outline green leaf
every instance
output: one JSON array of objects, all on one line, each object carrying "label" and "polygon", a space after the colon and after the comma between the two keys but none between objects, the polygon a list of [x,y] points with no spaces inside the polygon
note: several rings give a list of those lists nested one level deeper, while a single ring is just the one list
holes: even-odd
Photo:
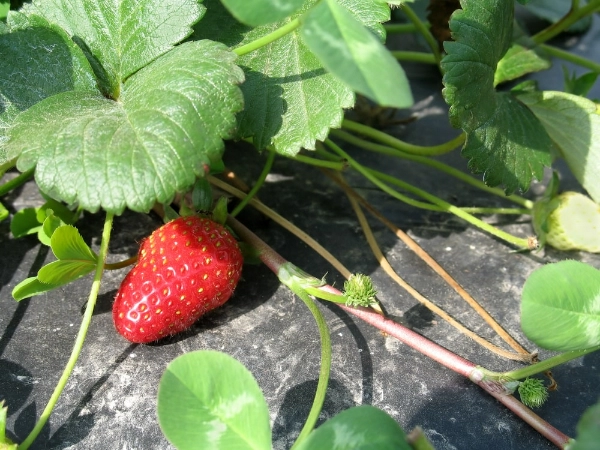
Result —
[{"label": "green leaf", "polygon": [[60,260],[71,260],[88,262],[95,265],[97,261],[97,257],[83,239],[77,229],[71,225],[64,225],[57,228],[52,235],[51,240],[51,245],[54,255]]},{"label": "green leaf", "polygon": [[600,271],[586,264],[576,261],[569,260],[543,266],[532,273],[523,287],[521,309],[521,326],[527,337],[537,345],[543,348],[556,351],[582,350],[600,345]]},{"label": "green leaf", "polygon": [[594,85],[599,75],[597,72],[588,72],[578,76],[575,71],[571,74],[566,66],[562,65],[564,80],[564,91],[568,93],[584,97],[586,96]]},{"label": "green leaf", "polygon": [[289,16],[298,10],[304,2],[304,0],[255,0],[251,1],[245,0],[221,0],[230,13],[239,21],[250,26],[259,26],[279,21]]},{"label": "green leaf", "polygon": [[596,111],[596,103],[579,96],[562,92],[544,91],[519,95],[519,100],[527,105],[541,122],[549,135],[557,146],[561,155],[566,161],[573,174],[596,202],[600,204],[600,179],[598,175],[600,171],[600,116]]},{"label": "green leaf", "polygon": [[257,383],[250,372],[240,363],[228,355],[214,351],[195,351],[181,356],[170,363],[160,380],[158,392],[158,416],[161,429],[169,441],[180,450],[193,449],[245,449],[266,450],[271,448],[271,437],[267,404]]},{"label": "green leaf", "polygon": [[128,77],[160,56],[168,52],[176,44],[192,33],[192,25],[202,17],[205,9],[197,0],[35,0],[33,10],[64,29],[85,48],[103,85],[107,90],[106,94],[115,99],[120,98],[120,86]]},{"label": "green leaf", "polygon": [[18,301],[37,295],[38,295],[56,288],[60,285],[56,285],[46,284],[41,282],[35,277],[31,277],[24,280],[15,286],[12,292],[12,295],[15,300]]},{"label": "green leaf", "polygon": [[42,225],[37,216],[37,212],[40,208],[26,208],[15,213],[11,222],[10,227],[11,232],[15,238],[18,238],[30,234],[37,233]]},{"label": "green leaf", "polygon": [[533,177],[540,179],[543,174],[543,168],[551,163],[550,148],[552,144],[543,127],[529,109],[515,99],[511,93],[497,93],[494,89],[494,76],[498,62],[506,52],[511,42],[514,6],[512,0],[463,0],[463,8],[452,15],[450,26],[455,42],[445,42],[446,55],[441,62],[444,73],[444,97],[450,106],[450,117],[452,125],[463,130],[468,134],[462,154],[469,159],[469,168],[476,173],[483,173],[483,180],[490,186],[503,185],[507,195],[518,189],[527,190]]},{"label": "green leaf", "polygon": [[185,190],[194,184],[196,176],[204,176],[205,166],[221,159],[224,138],[230,137],[235,128],[235,113],[243,107],[243,99],[237,84],[243,80],[243,73],[233,62],[236,56],[220,43],[201,41],[181,45],[130,77],[124,85],[121,99],[118,103],[93,92],[67,92],[48,98],[21,114],[11,129],[6,147],[10,158],[19,157],[17,167],[36,168],[36,181],[43,192],[68,204],[78,203],[84,210],[95,211],[101,208],[119,215],[126,207],[136,211],[147,212],[155,202],[170,203],[176,192]]},{"label": "green leaf", "polygon": [[7,16],[10,9],[10,2],[8,1],[4,1],[0,2],[0,21],[5,19]]},{"label": "green leaf", "polygon": [[59,217],[55,216],[53,210],[46,210],[47,215],[40,230],[38,230],[38,238],[44,245],[51,246],[51,239],[54,233],[57,229],[66,224]]},{"label": "green leaf", "polygon": [[549,58],[545,57],[539,48],[531,38],[515,23],[513,26],[514,30],[513,43],[498,63],[494,76],[494,85],[519,78],[527,74],[543,70],[550,68],[551,64]]},{"label": "green leaf", "polygon": [[[18,114],[41,100],[58,93],[73,90],[94,90],[96,84],[93,72],[82,51],[77,47],[63,30],[39,17],[30,17],[11,11],[8,20],[8,33],[0,34],[0,52],[2,59],[0,66],[0,149],[6,138],[7,131]],[[6,158],[0,153],[0,164]]]},{"label": "green leaf", "polygon": [[41,283],[48,285],[52,285],[55,287],[61,286],[67,284],[84,276],[93,271],[96,267],[96,263],[88,261],[68,260],[59,260],[47,264],[38,271],[37,278]]},{"label": "green leaf", "polygon": [[411,106],[413,101],[406,75],[401,67],[390,53],[372,33],[368,30],[347,10],[335,0],[323,0],[314,7],[304,16],[301,29],[301,35],[309,49],[317,56],[325,68],[339,78],[356,92],[360,93],[381,105],[402,108]]},{"label": "green leaf", "polygon": [[349,449],[358,450],[376,449],[381,450],[409,450],[413,448],[407,443],[405,433],[396,422],[386,413],[375,407],[364,405],[347,409],[329,420],[312,432],[298,447],[298,450],[322,449],[335,450],[345,450]]},{"label": "green leaf", "polygon": [[[343,109],[353,107],[354,95],[351,89],[332,74],[328,73],[300,37],[298,29],[269,44],[239,58],[237,62],[246,72],[246,81],[242,86],[245,99],[245,109],[238,116],[239,129],[238,138],[252,138],[255,146],[260,149],[273,145],[280,154],[295,155],[301,148],[314,149],[316,141],[325,139],[331,127],[339,127],[343,118]],[[206,0],[207,14],[196,28],[195,38],[207,38],[217,40],[231,46],[239,46],[261,38],[298,17],[315,4],[317,0],[307,0],[300,11],[284,21],[251,29],[240,24],[215,0]],[[389,20],[389,7],[384,3],[359,0],[339,0],[340,4],[349,10],[357,19],[383,41],[385,32],[381,23]]]},{"label": "green leaf", "polygon": [[570,450],[595,450],[598,446],[598,442],[600,442],[600,401],[586,410],[580,419],[577,425],[577,436],[574,443],[567,448]]}]

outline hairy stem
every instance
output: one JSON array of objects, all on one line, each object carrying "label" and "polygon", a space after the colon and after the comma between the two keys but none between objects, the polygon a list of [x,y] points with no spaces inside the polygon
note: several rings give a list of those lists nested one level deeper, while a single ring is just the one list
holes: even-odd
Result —
[{"label": "hairy stem", "polygon": [[577,3],[574,3],[570,11],[561,19],[535,35],[532,38],[535,43],[540,44],[545,42],[551,39],[567,29],[576,22],[582,18],[595,12],[600,10],[600,0],[591,0],[588,4],[580,8],[577,7]]},{"label": "hairy stem", "polygon": [[[363,166],[354,160],[338,146],[329,140],[326,140],[326,144],[341,156],[345,158],[351,166],[366,178],[382,190],[397,199],[404,201],[406,197],[396,191],[383,182],[391,183],[417,195],[418,195],[445,211],[451,213],[473,225],[505,241],[522,249],[531,249],[537,247],[537,242],[533,240],[516,237],[493,226],[483,221],[453,205],[435,196],[393,177]],[[428,207],[425,209],[434,209]]]},{"label": "hairy stem", "polygon": [[20,174],[16,177],[8,181],[0,186],[0,197],[10,192],[16,188],[22,185],[32,177],[35,169],[31,169],[27,171]]},{"label": "hairy stem", "polygon": [[478,179],[473,177],[438,160],[429,157],[410,154],[389,146],[373,143],[357,137],[342,130],[331,130],[330,134],[343,140],[351,144],[367,150],[390,156],[417,162],[432,167],[475,187],[481,190],[511,201],[528,209],[532,209],[534,202],[516,195],[506,195],[502,189],[490,187]]},{"label": "hairy stem", "polygon": [[232,49],[239,57],[265,46],[290,33],[300,26],[300,22],[299,18],[295,18],[285,25],[266,35],[256,40],[242,46]]},{"label": "hairy stem", "polygon": [[405,3],[401,4],[401,9],[415,27],[419,33],[423,36],[430,48],[438,64],[441,60],[441,56],[439,48],[438,43],[434,37],[431,33],[428,28],[428,24],[420,20],[416,13]]},{"label": "hairy stem", "polygon": [[248,203],[258,192],[263,185],[267,177],[271,170],[275,157],[276,153],[272,150],[267,156],[267,160],[259,177],[257,181],[248,194],[245,196],[231,213],[232,216],[234,217],[238,215]]},{"label": "hairy stem", "polygon": [[27,450],[37,437],[47,422],[75,366],[79,356],[82,350],[84,341],[92,318],[94,308],[99,291],[106,258],[108,252],[108,248],[113,220],[113,213],[107,213],[102,234],[102,237],[96,270],[85,311],[82,321],[72,352],[54,391],[34,428],[27,437],[23,443],[18,446],[18,450]]},{"label": "hairy stem", "polygon": [[430,53],[414,51],[389,51],[398,61],[415,62],[427,64],[437,65],[438,61],[435,59],[435,55]]},{"label": "hairy stem", "polygon": [[465,137],[464,133],[459,134],[457,137],[443,144],[432,146],[420,146],[407,143],[366,125],[355,122],[345,118],[342,123],[342,127],[363,135],[409,154],[423,156],[437,156],[448,153],[464,143]]},{"label": "hairy stem", "polygon": [[600,64],[583,57],[550,45],[543,44],[539,47],[550,55],[554,57],[559,58],[577,65],[587,68],[596,73],[600,73]]}]

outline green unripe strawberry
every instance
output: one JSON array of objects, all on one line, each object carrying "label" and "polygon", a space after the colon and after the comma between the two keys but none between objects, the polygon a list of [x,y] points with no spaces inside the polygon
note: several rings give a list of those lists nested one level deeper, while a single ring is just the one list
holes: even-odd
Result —
[{"label": "green unripe strawberry", "polygon": [[574,192],[564,192],[550,201],[539,202],[535,205],[533,214],[534,218],[534,226],[538,235],[544,239],[546,243],[559,250],[579,250],[595,253],[600,252],[600,206],[588,197],[580,193]]},{"label": "green unripe strawberry", "polygon": [[113,319],[117,331],[132,343],[147,343],[186,330],[204,314],[220,306],[229,299],[240,278],[243,262],[243,258],[236,241],[222,225],[209,219],[195,216],[177,218],[161,227],[141,244],[137,264],[124,279],[117,294],[113,307]]}]

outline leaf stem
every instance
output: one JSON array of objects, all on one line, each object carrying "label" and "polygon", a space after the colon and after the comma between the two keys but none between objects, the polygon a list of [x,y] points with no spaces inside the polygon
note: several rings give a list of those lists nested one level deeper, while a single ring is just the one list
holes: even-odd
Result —
[{"label": "leaf stem", "polygon": [[[302,163],[318,167],[330,169],[338,171],[342,171],[347,168],[347,164],[343,161],[338,160],[336,161],[331,161],[315,158],[299,154],[293,156],[283,155],[284,156],[288,156],[289,158]],[[275,152],[274,150],[271,151]]]},{"label": "leaf stem", "polygon": [[47,404],[35,426],[23,443],[18,446],[18,450],[27,450],[37,437],[47,422],[75,366],[79,356],[82,350],[84,341],[92,318],[94,308],[99,291],[110,239],[112,225],[114,215],[108,212],[105,220],[100,247],[98,262],[85,311],[80,328],[75,341],[70,357],[56,386]]},{"label": "leaf stem", "polygon": [[524,215],[531,214],[531,210],[523,208],[503,208],[481,207],[458,207],[463,211],[472,214],[476,214],[489,215],[494,214],[517,215]]},{"label": "leaf stem", "polygon": [[516,370],[504,372],[493,372],[481,369],[484,374],[484,379],[495,380],[501,381],[505,379],[520,380],[551,369],[566,362],[596,351],[600,350],[600,346],[596,346],[594,347],[582,350],[569,351],[528,366]]},{"label": "leaf stem", "polygon": [[580,8],[577,7],[577,3],[573,3],[571,10],[561,19],[547,28],[532,36],[533,41],[538,44],[543,43],[551,39],[567,29],[576,22],[582,18],[596,11],[600,10],[600,0],[591,0],[588,4]]},{"label": "leaf stem", "polygon": [[554,57],[559,58],[572,63],[589,69],[596,73],[600,73],[600,64],[583,57],[550,45],[545,44],[541,44],[540,47],[542,49],[550,55]]},{"label": "leaf stem", "polygon": [[[337,145],[328,139],[324,142],[337,153],[346,159],[351,166],[379,188],[393,197],[405,202],[407,198],[380,180],[396,185],[425,199],[435,205],[433,208],[428,206],[424,209],[432,209],[439,208],[443,211],[451,213],[461,218],[471,224],[505,241],[522,249],[531,249],[535,248],[537,244],[527,239],[516,237],[497,228],[483,221],[453,205],[431,194],[402,181],[396,178],[363,166],[353,159]],[[411,204],[423,202],[412,201]]]},{"label": "leaf stem", "polygon": [[357,137],[349,133],[342,130],[331,130],[330,134],[342,139],[347,142],[367,150],[424,164],[437,169],[462,181],[491,194],[507,199],[528,209],[532,209],[534,204],[532,201],[516,195],[511,195],[507,196],[502,189],[490,187],[478,179],[471,176],[442,162],[429,157],[411,154],[392,147],[373,143]]},{"label": "leaf stem", "polygon": [[400,61],[416,62],[435,65],[439,64],[435,57],[432,53],[413,51],[390,51],[393,57]]},{"label": "leaf stem", "polygon": [[321,344],[321,365],[317,387],[311,409],[303,427],[298,437],[291,448],[294,449],[312,432],[319,417],[325,398],[330,375],[332,354],[330,336],[327,324],[323,315],[317,306],[304,289],[292,286],[288,286],[298,297],[302,299],[312,314],[318,327]]},{"label": "leaf stem", "polygon": [[254,186],[252,188],[231,213],[232,216],[234,217],[238,215],[248,203],[258,192],[263,185],[266,179],[272,168],[276,153],[275,151],[270,151],[262,171]]},{"label": "leaf stem", "polygon": [[124,268],[136,263],[138,259],[138,255],[133,256],[122,261],[121,261],[114,263],[108,263],[104,264],[104,269],[107,270],[118,270],[122,268]]},{"label": "leaf stem", "polygon": [[[418,31],[414,23],[393,23],[389,24],[384,24],[384,28],[387,34],[396,34],[413,33]],[[424,23],[425,26],[428,26],[428,23]]]},{"label": "leaf stem", "polygon": [[416,13],[404,2],[401,6],[402,10],[415,27],[418,32],[421,33],[424,38],[428,44],[431,50],[438,65],[441,60],[441,56],[438,43],[434,37],[431,33],[428,28],[428,24],[420,20]]},{"label": "leaf stem", "polygon": [[464,143],[466,134],[462,133],[450,141],[436,146],[420,146],[404,142],[385,133],[368,126],[352,121],[348,119],[344,119],[342,123],[343,128],[356,132],[394,148],[409,154],[423,156],[437,156],[448,153]]},{"label": "leaf stem", "polygon": [[0,196],[5,195],[13,190],[18,187],[22,185],[32,177],[34,173],[34,168],[20,174],[14,178],[8,181],[0,186]]},{"label": "leaf stem", "polygon": [[242,56],[267,45],[293,31],[300,26],[300,18],[292,19],[289,23],[258,39],[231,50],[239,56]]}]

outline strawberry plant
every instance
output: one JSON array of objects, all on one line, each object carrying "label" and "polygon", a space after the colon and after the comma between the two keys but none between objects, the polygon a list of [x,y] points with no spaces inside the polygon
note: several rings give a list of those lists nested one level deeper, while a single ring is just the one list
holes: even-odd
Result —
[{"label": "strawberry plant", "polygon": [[[554,45],[551,40],[563,32],[584,34],[595,24],[600,2],[481,0],[410,2],[375,0],[159,0],[0,2],[0,169],[4,179],[0,220],[10,219],[11,247],[35,238],[55,256],[48,264],[38,262],[13,285],[12,295],[22,309],[56,292],[70,300],[69,291],[92,275],[88,298],[73,349],[43,411],[26,432],[4,434],[11,402],[0,409],[0,447],[28,449],[47,428],[47,423],[77,365],[96,312],[103,309],[103,285],[121,286],[109,300],[114,325],[102,330],[98,342],[118,332],[129,341],[169,354],[169,343],[190,339],[200,317],[227,302],[237,284],[250,283],[241,274],[243,249],[245,262],[260,261],[312,312],[319,334],[321,366],[310,411],[293,448],[343,448],[378,442],[378,448],[431,448],[423,432],[404,433],[392,412],[365,405],[346,410],[317,427],[326,398],[334,351],[327,319],[315,298],[371,325],[476,384],[555,445],[577,449],[598,436],[589,414],[582,418],[576,443],[524,406],[541,407],[550,395],[539,375],[559,366],[598,350],[597,269],[574,261],[546,265],[532,273],[523,287],[511,283],[506,292],[522,291],[521,327],[529,341],[545,350],[539,354],[526,349],[396,222],[395,209],[416,208],[493,237],[506,257],[514,250],[540,259],[539,248],[550,245],[561,251],[598,252],[600,123],[593,91],[600,64]],[[158,419],[166,438],[178,448],[270,448],[272,444],[268,404],[248,370],[226,354],[193,351],[174,360],[162,377],[158,391]],[[266,205],[281,201],[316,234],[320,229],[318,216],[302,206],[327,193],[321,204],[330,214],[326,225],[343,228],[346,196],[373,254],[392,284],[391,291],[377,293],[377,283],[354,267],[350,270],[304,231]],[[381,234],[371,229],[364,209],[388,229],[471,306],[497,336],[491,339],[470,323],[465,324],[407,282],[380,246]],[[527,366],[493,372],[411,330],[387,312],[396,285],[487,352]],[[307,273],[281,256],[236,218],[251,207],[291,232],[324,257],[347,281],[342,292],[326,282],[321,273]],[[438,94],[448,105],[446,119],[456,130],[441,144],[432,129],[412,142],[399,138],[420,120],[403,114],[416,108],[414,87],[421,81],[405,68],[415,63],[433,66]],[[150,221],[158,215],[167,223],[129,243],[128,257],[120,260],[112,254],[120,239],[119,220]],[[482,194],[484,206],[461,206],[473,196],[417,184],[414,177],[432,169],[440,180],[453,179]],[[268,183],[288,179],[275,173],[276,165],[287,164],[313,188],[310,196],[269,191]],[[533,74],[550,70],[558,59],[585,69],[583,74],[563,68],[564,90],[544,90]],[[36,187],[38,203],[26,208],[14,202],[21,189]],[[527,227],[494,225],[488,216],[526,218]],[[459,148],[470,174],[447,163]],[[519,19],[533,16],[545,22],[538,30],[530,29]],[[563,193],[558,180],[571,177],[578,183]],[[95,227],[100,240],[92,244],[85,227]],[[533,182],[546,190],[524,197]],[[260,335],[253,331],[243,339],[262,343]],[[417,36],[409,51],[401,38]],[[299,266],[319,270],[319,263],[298,262]],[[18,371],[7,370],[7,379],[19,379]],[[234,199],[229,216],[223,198]],[[9,344],[17,318],[5,334]],[[293,307],[288,303],[281,307],[281,318]],[[262,161],[264,165],[258,177],[251,173]],[[332,188],[341,201],[328,197]],[[19,402],[11,390],[6,398]],[[112,272],[131,266],[128,273]]]}]

